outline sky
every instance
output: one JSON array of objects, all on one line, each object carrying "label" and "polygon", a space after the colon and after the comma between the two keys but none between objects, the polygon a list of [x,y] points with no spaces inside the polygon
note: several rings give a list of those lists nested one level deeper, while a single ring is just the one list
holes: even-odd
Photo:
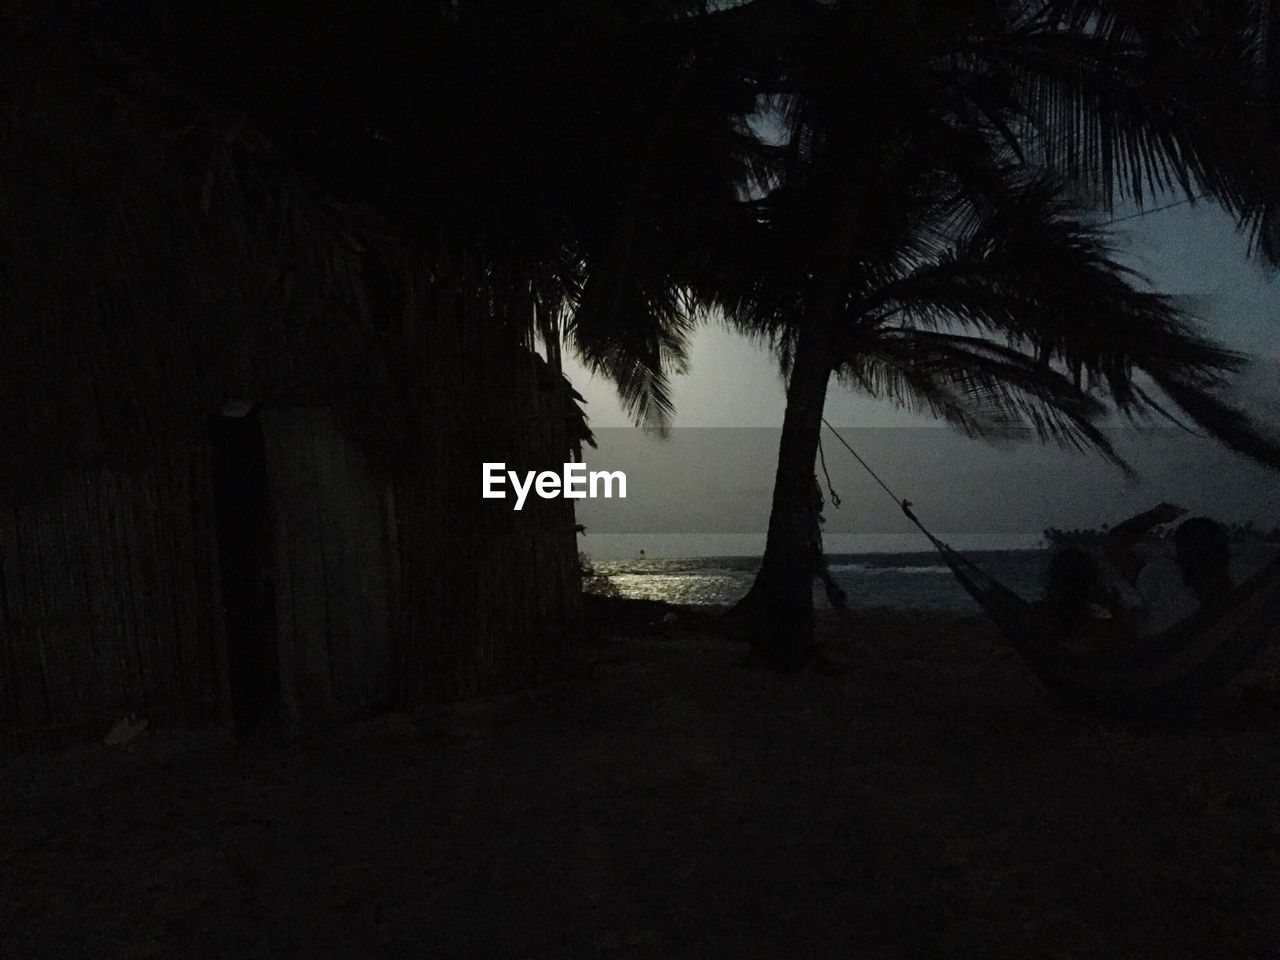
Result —
[{"label": "sky", "polygon": [[[971,549],[1036,546],[1045,527],[1092,527],[1122,519],[1164,499],[1227,521],[1253,520],[1267,528],[1280,524],[1280,476],[1212,443],[1176,431],[1118,427],[1117,442],[1139,473],[1135,480],[1093,456],[1030,444],[996,448],[887,405],[860,397],[833,382],[826,417],[898,495],[911,499],[922,522],[956,546]],[[579,500],[578,519],[588,528],[581,547],[596,559],[638,556],[752,555],[762,552],[785,395],[776,361],[765,349],[722,327],[711,323],[694,334],[690,374],[674,381],[676,415],[670,440],[656,439],[631,426],[611,386],[566,357],[566,373],[583,396],[600,447],[586,456],[589,469],[623,469],[628,475],[628,500]],[[1160,292],[1193,296],[1207,332],[1221,343],[1256,358],[1236,381],[1236,397],[1263,423],[1280,424],[1280,274],[1248,258],[1246,241],[1218,208],[1202,201],[1116,223],[1116,245]],[[910,527],[884,491],[828,433],[823,444],[829,474],[842,506],[825,510],[828,552],[928,549],[928,542]]]}]

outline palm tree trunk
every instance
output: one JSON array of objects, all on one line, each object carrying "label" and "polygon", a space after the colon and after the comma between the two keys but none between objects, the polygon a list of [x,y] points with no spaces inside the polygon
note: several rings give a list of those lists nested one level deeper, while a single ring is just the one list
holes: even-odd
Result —
[{"label": "palm tree trunk", "polygon": [[765,553],[760,570],[749,592],[733,611],[749,620],[755,649],[765,662],[782,670],[799,668],[814,648],[813,583],[821,553],[816,534],[818,521],[814,490],[814,473],[828,383],[832,372],[830,345],[831,325],[825,316],[800,330],[790,376]]},{"label": "palm tree trunk", "polygon": [[[860,222],[855,177],[833,184],[826,213],[823,250],[816,286],[803,323],[799,328],[790,375],[765,554],[752,588],[731,612],[746,624],[756,654],[766,663],[780,670],[796,670],[815,654],[813,586],[822,559],[815,480],[815,470],[828,384],[835,366],[836,342],[846,295],[850,252]],[[850,159],[834,165],[836,169],[854,170]],[[837,155],[851,159],[851,154],[837,150]]]}]

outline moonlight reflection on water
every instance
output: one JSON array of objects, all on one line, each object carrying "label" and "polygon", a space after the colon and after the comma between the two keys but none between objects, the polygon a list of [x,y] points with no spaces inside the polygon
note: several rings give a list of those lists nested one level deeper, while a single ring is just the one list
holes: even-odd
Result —
[{"label": "moonlight reflection on water", "polygon": [[[907,609],[960,610],[977,609],[933,553],[837,555],[828,557],[829,568],[855,606],[886,606]],[[692,605],[729,605],[740,599],[750,587],[759,564],[759,557],[715,557],[686,559],[639,558],[632,560],[598,561],[592,565],[626,597]],[[1046,557],[1039,551],[975,554],[996,575],[1028,595],[1037,595]],[[827,603],[821,589],[814,594],[820,607]]]},{"label": "moonlight reflection on water", "polygon": [[[916,553],[883,553],[828,556],[829,569],[847,594],[852,606],[975,612],[979,609],[939,561],[936,552]],[[592,565],[598,574],[606,576],[624,597],[686,605],[709,606],[733,604],[748,592],[761,559],[757,557],[713,557],[682,559],[639,558],[625,560],[595,561]],[[982,568],[1029,601],[1040,596],[1049,551],[981,551],[968,553]],[[1274,547],[1250,544],[1235,548],[1232,573],[1237,582],[1248,576],[1274,554]],[[827,606],[823,590],[815,588],[815,601],[819,607]]]}]

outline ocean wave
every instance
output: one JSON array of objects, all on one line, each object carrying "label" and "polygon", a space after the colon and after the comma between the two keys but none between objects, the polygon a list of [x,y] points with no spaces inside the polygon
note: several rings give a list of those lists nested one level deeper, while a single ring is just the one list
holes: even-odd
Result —
[{"label": "ocean wave", "polygon": [[950,570],[944,565],[904,566],[887,566],[856,564],[836,564],[829,567],[830,571],[834,573],[848,572],[871,575],[917,575],[926,574],[930,575],[949,574]]}]

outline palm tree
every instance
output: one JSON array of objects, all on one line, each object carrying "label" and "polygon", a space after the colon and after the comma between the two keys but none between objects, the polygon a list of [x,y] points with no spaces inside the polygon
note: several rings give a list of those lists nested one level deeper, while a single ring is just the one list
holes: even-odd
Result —
[{"label": "palm tree", "polygon": [[1102,204],[1146,200],[1167,190],[1211,195],[1257,235],[1266,218],[1266,160],[1243,144],[1259,113],[1253,89],[1258,57],[1247,4],[1183,4],[1174,29],[1154,15],[1155,6],[1051,1],[1036,4],[916,3],[904,10],[851,1],[809,10],[803,60],[784,49],[774,80],[788,134],[783,185],[757,204],[768,229],[732,314],[739,325],[772,339],[790,376],[768,539],[760,573],[743,606],[759,618],[763,643],[782,661],[795,662],[810,639],[814,564],[812,478],[826,393],[832,376],[944,416],[973,433],[1028,425],[1040,436],[1093,447],[1115,456],[1091,423],[1110,403],[1125,414],[1170,413],[1170,406],[1238,449],[1277,463],[1280,457],[1244,416],[1214,395],[1238,359],[1200,338],[1172,302],[1140,290],[1107,249],[1101,234],[1086,227],[1042,179],[1053,175]]},{"label": "palm tree", "polygon": [[625,132],[595,136],[591,177],[581,176],[563,191],[567,228],[554,245],[553,267],[535,283],[540,335],[552,355],[563,338],[592,372],[603,374],[616,385],[623,407],[640,424],[663,434],[673,412],[669,390],[669,375],[686,372],[687,340],[695,325],[718,303],[716,286],[708,281],[725,252],[724,238],[743,235],[752,225],[752,212],[739,201],[742,190],[760,190],[771,176],[771,148],[755,139],[747,123],[756,99],[746,74],[707,49],[700,31],[700,16],[668,22],[653,53],[619,86],[643,91],[633,110],[621,118]]}]

